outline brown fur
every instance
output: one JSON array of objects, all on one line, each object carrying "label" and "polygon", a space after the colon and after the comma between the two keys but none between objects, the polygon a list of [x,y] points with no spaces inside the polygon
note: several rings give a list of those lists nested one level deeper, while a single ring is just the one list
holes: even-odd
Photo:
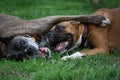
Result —
[{"label": "brown fur", "polygon": [[95,48],[91,50],[81,51],[83,53],[92,55],[93,54],[100,53],[104,53],[108,54],[110,50],[111,51],[114,51],[112,50],[117,51],[119,51],[120,47],[120,41],[119,43],[120,39],[120,37],[119,33],[120,35],[120,30],[119,25],[120,27],[120,23],[119,20],[120,22],[120,17],[119,12],[120,14],[120,8],[115,8],[117,9],[101,9],[95,12],[93,15],[101,15],[106,17],[110,19],[111,23],[111,25],[110,25],[105,28],[99,28],[93,25],[89,25],[88,28],[89,35],[88,38],[90,42],[94,47]]},{"label": "brown fur", "polygon": [[[104,28],[101,28],[95,25],[90,25],[92,24],[87,25],[88,29],[88,34],[87,39],[93,47],[93,49],[87,50],[83,50],[79,52],[85,54],[83,55],[89,54],[87,55],[99,54],[104,53],[108,55],[109,53],[109,51],[119,51],[120,49],[120,8],[115,8],[117,9],[101,9],[92,14],[93,15],[101,15],[108,18],[111,22],[112,23],[108,26]],[[74,47],[75,41],[76,43],[79,37],[76,37],[82,34],[84,30],[85,29],[81,29],[84,28],[83,25],[84,24],[79,24],[79,29],[75,27],[78,27],[78,25],[74,25],[69,22],[62,22],[58,24],[66,27],[63,33],[62,34],[68,33],[72,33],[73,35],[74,40],[73,45]],[[68,57],[67,55],[66,59]],[[54,30],[53,28],[52,30]]]},{"label": "brown fur", "polygon": [[[61,21],[72,20],[72,19],[76,19],[80,21],[83,21],[83,23],[87,23],[91,22],[91,18],[90,17],[92,16],[83,15],[85,16],[81,15],[83,16],[49,16],[47,17],[34,20],[24,20],[17,17],[3,14],[0,14],[0,37],[12,37],[18,35],[25,35],[25,34],[29,35],[33,37],[37,40],[41,39],[40,38],[41,33],[45,32],[43,31],[48,31],[51,27]],[[1,51],[3,51],[3,48],[5,48],[5,45],[4,44],[0,42],[0,56],[4,54],[5,53]],[[100,20],[99,22],[99,19],[97,22],[95,21],[91,23],[95,24],[100,24],[102,23],[100,22],[102,18],[103,20],[103,17],[102,16],[98,16]],[[89,19],[89,20],[87,19],[88,17]],[[94,17],[96,17],[95,15]]]}]

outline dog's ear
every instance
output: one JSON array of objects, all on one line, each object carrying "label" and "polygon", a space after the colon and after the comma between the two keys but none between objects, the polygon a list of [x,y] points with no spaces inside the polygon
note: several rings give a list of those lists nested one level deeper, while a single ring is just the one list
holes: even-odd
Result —
[{"label": "dog's ear", "polygon": [[0,37],[0,42],[2,42],[6,44],[10,42],[13,38],[14,37]]},{"label": "dog's ear", "polygon": [[73,26],[77,29],[79,29],[79,25],[81,24],[79,21],[75,20],[70,20],[70,24],[73,25],[75,25]]},{"label": "dog's ear", "polygon": [[80,25],[81,23],[79,21],[75,20],[70,20],[69,22],[73,25]]}]

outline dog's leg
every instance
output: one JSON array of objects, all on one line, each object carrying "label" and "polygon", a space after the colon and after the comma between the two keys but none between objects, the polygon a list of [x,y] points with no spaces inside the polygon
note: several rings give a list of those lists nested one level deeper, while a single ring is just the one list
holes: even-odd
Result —
[{"label": "dog's leg", "polygon": [[106,49],[102,48],[97,48],[89,50],[85,50],[78,52],[76,52],[71,55],[65,56],[61,58],[61,60],[74,59],[80,59],[87,55],[91,55],[100,54],[108,54],[108,51]]},{"label": "dog's leg", "polygon": [[107,26],[111,24],[111,20],[110,22],[109,18],[99,15],[91,15],[87,16],[82,16],[79,18],[75,20],[77,20],[84,24],[91,24],[98,25],[95,27],[103,27]]},{"label": "dog's leg", "polygon": [[108,53],[105,49],[101,48],[97,48],[89,50],[85,50],[78,52],[76,52],[71,55],[65,56],[60,59],[64,60],[71,59],[75,59],[79,58],[80,59],[87,55],[92,55],[99,54],[103,54]]},{"label": "dog's leg", "polygon": [[81,58],[86,55],[82,54],[84,53],[78,52],[73,53],[72,55],[64,56],[60,59],[62,60],[66,60],[71,59]]},{"label": "dog's leg", "polygon": [[101,54],[102,53],[109,54],[108,47],[107,41],[108,43],[107,38],[107,27],[106,29],[95,27],[97,26],[91,25],[88,27],[92,27],[87,30],[92,32],[88,32],[91,34],[89,34],[89,38],[87,38],[91,41],[90,42],[94,48],[90,50],[83,50],[79,52],[76,52],[71,55],[65,56],[60,59],[64,60],[71,59],[81,58],[86,55],[90,55]]},{"label": "dog's leg", "polygon": [[104,27],[111,24],[111,21],[107,18],[104,19],[106,20],[102,20],[102,22],[100,26],[103,27]]}]

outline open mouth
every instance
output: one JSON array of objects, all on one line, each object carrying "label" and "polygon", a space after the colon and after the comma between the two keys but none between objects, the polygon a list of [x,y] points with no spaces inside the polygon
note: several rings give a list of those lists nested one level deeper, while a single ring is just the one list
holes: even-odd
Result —
[{"label": "open mouth", "polygon": [[[59,51],[63,51],[63,50],[69,50],[71,47],[73,42],[73,38],[71,34],[67,34],[66,36],[68,37],[66,40],[63,39],[63,41],[61,41],[56,45],[56,47],[54,48],[55,51],[59,52]],[[68,36],[69,36],[69,37]],[[62,38],[62,37],[61,37]]]},{"label": "open mouth", "polygon": [[48,58],[52,57],[51,56],[51,53],[49,49],[46,47],[41,47],[43,48],[39,48],[37,55],[37,57]]}]

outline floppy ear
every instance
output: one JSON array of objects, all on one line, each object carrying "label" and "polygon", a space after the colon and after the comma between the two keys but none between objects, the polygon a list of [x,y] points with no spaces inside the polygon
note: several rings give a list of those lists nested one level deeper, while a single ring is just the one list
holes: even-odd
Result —
[{"label": "floppy ear", "polygon": [[79,25],[81,24],[79,21],[75,20],[70,20],[70,24],[73,25],[75,25],[73,26],[77,29],[79,29]]},{"label": "floppy ear", "polygon": [[12,37],[0,37],[0,42],[2,42],[6,44],[10,42],[12,39]]}]

